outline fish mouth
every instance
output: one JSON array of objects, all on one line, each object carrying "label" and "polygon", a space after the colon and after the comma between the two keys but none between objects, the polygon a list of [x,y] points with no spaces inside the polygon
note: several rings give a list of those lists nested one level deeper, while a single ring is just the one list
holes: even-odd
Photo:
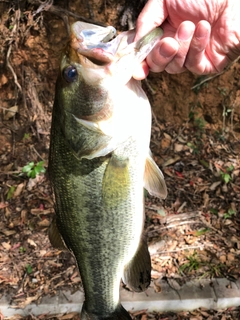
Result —
[{"label": "fish mouth", "polygon": [[77,54],[85,57],[96,65],[102,66],[108,64],[112,62],[116,59],[116,55],[120,48],[124,38],[125,45],[131,43],[134,38],[135,31],[128,33],[123,32],[121,36],[114,38],[116,34],[116,30],[113,26],[103,27],[86,23],[78,21],[74,23],[71,27],[71,47],[76,50]]}]

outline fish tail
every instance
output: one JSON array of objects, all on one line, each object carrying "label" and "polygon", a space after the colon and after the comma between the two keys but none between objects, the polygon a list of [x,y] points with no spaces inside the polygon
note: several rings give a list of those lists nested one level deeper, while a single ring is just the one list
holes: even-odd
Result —
[{"label": "fish tail", "polygon": [[82,308],[81,315],[81,320],[132,320],[132,319],[129,313],[125,310],[121,304],[120,303],[113,313],[106,313],[105,315],[103,311],[101,314],[91,313],[87,312],[86,308],[84,303]]}]

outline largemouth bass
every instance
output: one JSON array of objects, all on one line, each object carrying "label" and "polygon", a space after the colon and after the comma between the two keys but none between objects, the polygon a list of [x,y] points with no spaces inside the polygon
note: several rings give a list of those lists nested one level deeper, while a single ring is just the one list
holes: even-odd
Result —
[{"label": "largemouth bass", "polygon": [[156,29],[138,41],[134,43],[134,31],[124,32],[112,40],[115,32],[113,27],[105,28],[77,21],[71,28],[71,39],[64,52],[56,85],[56,92],[52,118],[51,139],[49,163],[49,173],[55,195],[56,209],[56,219],[51,226],[49,234],[52,244],[56,246],[66,246],[75,256],[80,273],[85,294],[85,301],[82,308],[81,319],[132,319],[120,303],[119,290],[121,279],[131,288],[137,292],[147,289],[151,279],[151,262],[146,242],[143,236],[144,208],[144,187],[155,196],[165,198],[167,193],[163,175],[151,157],[149,150],[151,123],[150,105],[140,83],[132,78],[134,66],[143,61],[161,35],[161,29]]}]

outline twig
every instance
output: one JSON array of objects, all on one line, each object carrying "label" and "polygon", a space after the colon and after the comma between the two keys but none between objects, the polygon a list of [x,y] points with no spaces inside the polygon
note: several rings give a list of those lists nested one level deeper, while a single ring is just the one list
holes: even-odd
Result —
[{"label": "twig", "polygon": [[[92,23],[101,26],[106,27],[106,24],[96,21],[92,19],[89,19],[62,8],[58,6],[52,4],[53,2],[53,0],[46,0],[45,2],[41,4],[37,10],[35,11],[33,15],[35,16],[37,14],[43,12],[41,11],[46,11],[51,12],[59,16],[64,20],[63,15],[71,16],[75,18],[79,19],[85,22]],[[38,2],[39,4],[39,1]]]},{"label": "twig", "polygon": [[223,104],[223,114],[222,112],[223,119],[222,126],[222,130],[224,133],[226,126],[226,107],[224,102]]},{"label": "twig", "polygon": [[210,81],[210,80],[215,78],[219,76],[224,73],[227,69],[224,69],[223,71],[207,78],[206,78],[199,83],[195,85],[192,87],[191,86],[191,90],[193,90],[200,86],[204,83]]},{"label": "twig", "polygon": [[6,63],[8,67],[12,73],[14,78],[14,81],[18,88],[19,88],[20,92],[22,92],[22,88],[17,79],[16,73],[14,71],[9,61],[9,57],[11,52],[11,44],[10,44],[8,49],[6,59]]},{"label": "twig", "polygon": [[159,127],[159,122],[156,115],[155,114],[153,110],[151,110],[152,114],[152,116],[157,126]]},{"label": "twig", "polygon": [[16,142],[15,135],[16,135],[14,131],[12,131],[12,157],[14,157],[15,153]]},{"label": "twig", "polygon": [[25,85],[24,70],[25,72],[24,68],[25,69],[23,66],[21,76],[23,87],[22,93],[23,105],[25,110],[27,114],[29,119],[30,119],[30,115],[27,105],[26,98]]},{"label": "twig", "polygon": [[181,205],[177,211],[179,214],[187,204],[186,200],[185,203],[184,201],[182,205]]},{"label": "twig", "polygon": [[166,277],[165,276],[165,280],[170,288],[176,292],[178,296],[180,301],[182,300],[180,295],[178,291],[171,283],[171,279],[169,279]]},{"label": "twig", "polygon": [[187,220],[189,221],[184,221],[174,224],[159,228],[154,231],[164,230],[169,228],[173,228],[181,225],[189,224],[200,223],[199,221],[195,221]]},{"label": "twig", "polygon": [[178,263],[177,264],[177,260],[174,258],[173,257],[173,261],[178,270],[184,278],[186,276],[182,270],[181,269]]},{"label": "twig", "polygon": [[34,147],[35,146],[31,146],[31,148],[37,155],[40,159],[44,161],[44,159],[42,157]]},{"label": "twig", "polygon": [[53,0],[47,0],[43,2],[41,2],[41,4],[38,8],[33,14],[33,16],[34,16],[43,11],[48,11],[53,4]]},{"label": "twig", "polygon": [[191,218],[198,218],[201,214],[202,213],[198,211],[195,211],[191,212],[187,212],[176,215],[167,216],[166,219],[166,221],[167,223],[176,221],[180,221]]},{"label": "twig", "polygon": [[0,109],[2,109],[6,111],[11,112],[15,114],[16,112],[17,111],[13,111],[7,108],[0,106]]},{"label": "twig", "polygon": [[159,209],[160,208],[157,208],[149,206],[145,206],[146,210],[147,209],[153,210],[157,212]]},{"label": "twig", "polygon": [[11,36],[7,53],[6,58],[6,64],[8,68],[9,68],[12,73],[14,80],[14,82],[20,91],[21,92],[22,92],[22,88],[17,79],[17,76],[13,68],[10,63],[9,58],[11,53],[12,45],[12,44],[14,41],[13,37],[15,33],[16,37],[14,38],[17,38],[17,31],[15,30],[18,30],[20,17],[21,13],[19,8],[18,10],[15,11],[15,21],[14,26],[11,33]]},{"label": "twig", "polygon": [[[161,254],[174,253],[185,250],[197,249],[201,248],[199,249],[205,248],[203,247],[207,244],[204,245],[194,246],[183,247],[178,249],[165,251],[161,251],[157,252],[157,254]],[[208,246],[210,246],[209,243]]]},{"label": "twig", "polygon": [[155,95],[156,94],[156,90],[154,90],[150,84],[148,79],[146,77],[144,80],[144,83],[149,91],[150,91],[151,95]]},{"label": "twig", "polygon": [[193,90],[200,86],[204,83],[209,81],[221,75],[231,68],[232,65],[240,59],[240,57],[239,57],[236,59],[231,63],[222,71],[214,75],[207,78],[206,78],[199,83],[195,85],[192,88],[191,86],[191,90]]},{"label": "twig", "polygon": [[231,110],[232,110],[231,113],[230,117],[231,121],[230,124],[232,133],[233,131],[233,123],[235,108],[235,104],[237,103],[234,102],[232,107]]},{"label": "twig", "polygon": [[0,171],[0,174],[8,175],[9,173],[9,175],[21,173],[23,172],[21,170],[17,170],[15,171],[5,171],[7,172],[3,171]]},{"label": "twig", "polygon": [[206,220],[203,216],[200,216],[201,222],[210,229],[214,231],[219,235],[221,239],[225,241],[226,240],[224,236],[223,237],[223,233],[222,231],[217,229],[214,227],[208,222]]},{"label": "twig", "polygon": [[200,221],[189,221],[191,220],[187,221],[179,222],[180,223],[170,225],[163,227],[158,228],[151,231],[148,231],[147,233],[149,237],[152,237],[164,230],[172,228],[174,228],[178,227],[182,225],[193,224],[198,224],[202,222]]}]

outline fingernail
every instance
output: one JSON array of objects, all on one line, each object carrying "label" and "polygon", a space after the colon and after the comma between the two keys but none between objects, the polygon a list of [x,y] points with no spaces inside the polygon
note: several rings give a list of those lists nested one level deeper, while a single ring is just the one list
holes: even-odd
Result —
[{"label": "fingernail", "polygon": [[190,28],[186,28],[185,26],[180,26],[179,30],[178,31],[177,36],[179,40],[186,41],[190,39],[188,38],[191,38],[193,34],[194,31]]},{"label": "fingernail", "polygon": [[171,47],[172,46],[168,46],[170,45],[166,43],[162,43],[159,50],[160,55],[164,57],[165,58],[169,58],[174,55],[176,54],[176,49]]}]

